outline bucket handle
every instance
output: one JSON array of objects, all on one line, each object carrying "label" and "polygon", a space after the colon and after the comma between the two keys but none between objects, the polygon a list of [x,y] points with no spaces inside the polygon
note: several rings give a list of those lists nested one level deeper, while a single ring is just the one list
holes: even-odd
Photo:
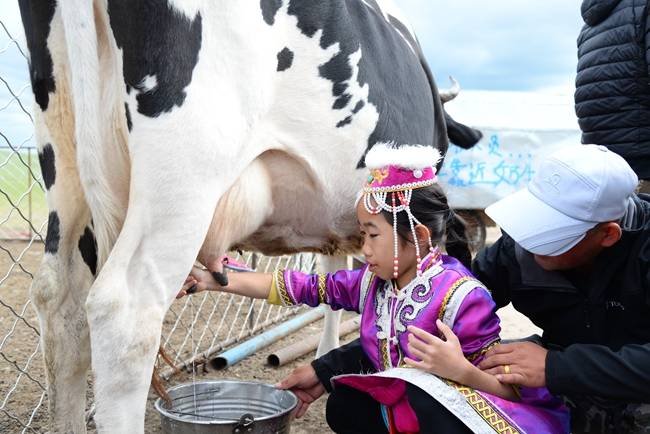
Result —
[{"label": "bucket handle", "polygon": [[234,434],[248,433],[252,432],[255,422],[254,418],[252,414],[247,413],[242,415],[233,430]]}]

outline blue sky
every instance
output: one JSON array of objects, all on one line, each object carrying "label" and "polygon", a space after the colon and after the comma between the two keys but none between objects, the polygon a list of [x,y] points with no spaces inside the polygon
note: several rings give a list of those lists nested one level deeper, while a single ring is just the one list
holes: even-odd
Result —
[{"label": "blue sky", "polygon": [[463,88],[470,89],[572,92],[576,65],[576,40],[583,23],[580,14],[580,0],[396,0],[415,28],[430,65],[439,84],[444,87],[449,74],[457,78]]},{"label": "blue sky", "polygon": [[[428,60],[440,87],[448,87],[447,75],[452,75],[459,80],[463,89],[507,90],[552,92],[570,95],[573,89],[576,60],[575,42],[582,24],[579,0],[395,0],[415,28]],[[0,75],[18,93],[28,82],[26,63],[0,27]],[[29,136],[31,125],[25,123],[25,116],[13,101],[8,108],[0,110],[0,132],[10,136],[13,141],[22,141]],[[12,34],[20,40],[24,40],[16,0],[3,0],[0,5],[0,19]],[[0,82],[0,109],[11,100],[4,85]],[[29,107],[31,94],[28,89],[21,94],[21,98]]]}]

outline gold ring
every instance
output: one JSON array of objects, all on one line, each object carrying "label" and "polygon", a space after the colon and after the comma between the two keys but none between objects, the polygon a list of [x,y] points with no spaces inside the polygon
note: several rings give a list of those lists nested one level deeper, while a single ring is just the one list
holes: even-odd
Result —
[{"label": "gold ring", "polygon": [[504,373],[506,374],[510,374],[511,370],[510,372],[510,365],[504,365]]}]

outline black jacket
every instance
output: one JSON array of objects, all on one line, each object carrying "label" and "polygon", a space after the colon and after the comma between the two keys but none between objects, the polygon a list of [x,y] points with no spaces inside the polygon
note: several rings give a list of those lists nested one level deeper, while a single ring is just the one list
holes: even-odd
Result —
[{"label": "black jacket", "polygon": [[[509,236],[503,235],[495,244],[479,253],[473,264],[473,273],[490,289],[497,306],[502,307],[510,303],[543,330],[543,344],[552,350],[547,355],[546,376],[547,386],[552,393],[571,397],[592,396],[628,402],[650,402],[650,195],[636,197],[623,223],[624,231],[620,241],[597,257],[593,273],[586,277],[542,270],[534,261],[531,254],[520,249]],[[312,363],[322,381],[327,385],[332,374],[359,372],[359,366],[365,359],[361,346],[346,346],[343,357],[335,351]]]},{"label": "black jacket", "polygon": [[591,274],[581,276],[565,272],[547,272],[538,266],[530,253],[523,250],[508,236],[504,235],[492,246],[482,251],[473,263],[473,272],[491,291],[497,305],[501,307],[510,303],[543,330],[544,345],[552,349],[547,356],[546,372],[547,386],[552,393],[570,396],[595,396],[632,402],[650,402],[650,301],[650,196],[635,197],[624,221],[622,238],[613,246],[603,251],[596,259]]},{"label": "black jacket", "polygon": [[575,98],[575,108],[582,134],[582,142],[586,144],[600,144],[623,156],[641,179],[650,179],[650,82],[648,66],[650,57],[648,50],[650,43],[648,16],[645,9],[647,0],[583,0],[581,11],[585,24],[578,38],[578,59]]}]

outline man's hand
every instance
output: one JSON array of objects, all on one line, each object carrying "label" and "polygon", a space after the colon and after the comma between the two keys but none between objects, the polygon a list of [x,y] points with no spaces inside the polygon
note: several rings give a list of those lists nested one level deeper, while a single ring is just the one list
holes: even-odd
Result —
[{"label": "man's hand", "polygon": [[297,367],[289,376],[279,382],[276,387],[280,389],[290,390],[295,393],[299,400],[298,405],[294,411],[294,417],[299,418],[303,416],[311,403],[312,403],[325,393],[325,389],[318,378],[312,366],[308,364]]},{"label": "man's hand", "polygon": [[546,387],[545,371],[546,357],[548,350],[538,345],[531,342],[517,342],[519,343],[501,344],[487,352],[483,361],[479,364],[479,368],[495,376],[502,383],[519,385],[529,387]]}]

